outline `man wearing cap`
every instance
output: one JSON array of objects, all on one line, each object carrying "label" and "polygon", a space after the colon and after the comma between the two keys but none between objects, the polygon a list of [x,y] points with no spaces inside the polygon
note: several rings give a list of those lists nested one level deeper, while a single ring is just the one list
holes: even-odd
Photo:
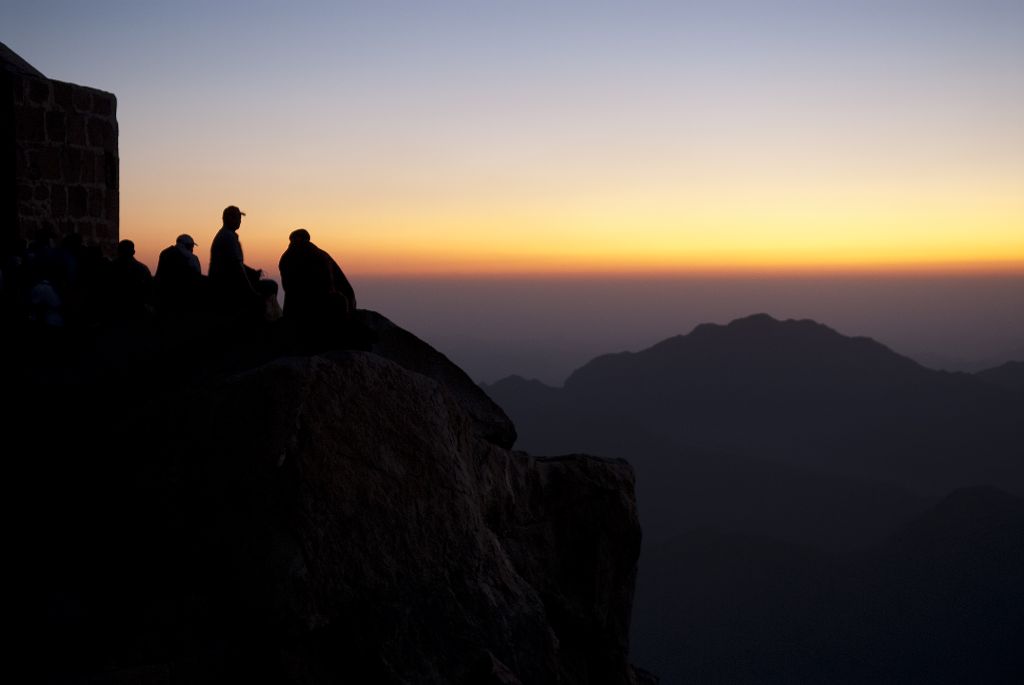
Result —
[{"label": "man wearing cap", "polygon": [[193,238],[186,233],[177,237],[175,244],[166,248],[160,253],[155,278],[157,306],[160,313],[178,313],[195,308],[200,303],[203,281],[199,259],[193,252],[196,244]]},{"label": "man wearing cap", "polygon": [[237,207],[232,205],[223,210],[223,224],[213,240],[210,253],[209,282],[215,298],[223,309],[231,310],[248,309],[262,304],[262,298],[255,289],[248,272],[259,273],[245,266],[242,249],[237,233],[241,223],[241,217],[246,215]]}]

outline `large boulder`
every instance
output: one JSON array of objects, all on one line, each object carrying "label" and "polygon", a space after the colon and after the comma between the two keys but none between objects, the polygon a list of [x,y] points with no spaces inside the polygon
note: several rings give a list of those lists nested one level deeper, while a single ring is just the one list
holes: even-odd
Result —
[{"label": "large boulder", "polygon": [[184,385],[134,409],[116,468],[105,470],[107,483],[90,484],[90,497],[107,503],[109,515],[97,524],[77,522],[84,529],[101,531],[102,542],[89,542],[86,554],[99,559],[80,589],[58,598],[58,633],[80,650],[82,661],[61,664],[63,674],[101,676],[119,682],[469,683],[634,683],[637,677],[628,664],[628,631],[640,537],[631,467],[625,462],[578,455],[539,459],[507,450],[480,433],[480,417],[466,408],[465,384],[451,386],[371,352],[337,351],[330,354],[281,358],[236,374]]},{"label": "large boulder", "polygon": [[371,351],[389,359],[408,369],[437,380],[474,420],[474,430],[482,437],[502,447],[511,448],[517,439],[515,426],[502,409],[458,366],[427,343],[375,311],[369,310],[357,310],[355,318],[359,325],[372,332],[373,341]]}]

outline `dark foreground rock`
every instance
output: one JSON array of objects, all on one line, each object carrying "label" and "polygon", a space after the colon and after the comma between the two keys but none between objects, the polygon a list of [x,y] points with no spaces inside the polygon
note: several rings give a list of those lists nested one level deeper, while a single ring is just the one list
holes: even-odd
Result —
[{"label": "dark foreground rock", "polygon": [[[47,604],[47,678],[54,682],[531,683],[634,683],[638,677],[628,665],[628,631],[640,536],[630,467],[624,462],[577,455],[537,459],[509,451],[489,439],[457,390],[371,352],[333,352],[325,355],[281,358],[211,382],[193,381],[120,404],[107,451],[83,461],[68,454],[89,439],[69,437],[89,428],[71,422],[49,448],[66,469],[31,475],[46,488],[50,518],[36,538],[40,573],[35,577]],[[91,422],[104,409],[81,409]],[[65,411],[81,404],[68,396]]]},{"label": "dark foreground rock", "polygon": [[475,429],[482,437],[502,447],[511,448],[517,440],[516,428],[501,408],[460,368],[428,344],[373,310],[358,310],[355,315],[358,323],[373,333],[372,351],[397,363],[403,367],[434,379],[444,386],[450,394],[458,400],[462,407],[474,420]]}]

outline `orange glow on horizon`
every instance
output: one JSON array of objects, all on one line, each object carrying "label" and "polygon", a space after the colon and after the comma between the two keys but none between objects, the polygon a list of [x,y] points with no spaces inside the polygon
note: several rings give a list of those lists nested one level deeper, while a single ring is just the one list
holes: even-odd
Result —
[{"label": "orange glow on horizon", "polygon": [[123,195],[122,236],[135,239],[140,259],[155,267],[157,253],[182,232],[193,234],[204,270],[223,204],[238,204],[248,213],[239,234],[248,263],[274,277],[290,231],[302,226],[310,230],[314,242],[333,255],[349,275],[391,277],[599,277],[849,275],[911,274],[932,275],[1011,275],[1024,273],[1024,195],[1004,182],[981,185],[939,185],[931,187],[821,186],[816,189],[757,186],[709,186],[681,197],[678,190],[667,188],[576,196],[534,197],[518,202],[495,196],[426,198],[397,194],[394,199],[338,196],[295,197],[283,192],[229,193],[227,203],[213,184],[187,206],[175,205],[154,213],[151,208],[167,204],[162,194]]},{"label": "orange glow on horizon", "polygon": [[657,268],[622,268],[614,270],[582,266],[574,268],[542,268],[493,270],[465,267],[407,270],[347,270],[351,274],[366,278],[411,279],[417,278],[456,279],[580,278],[621,279],[735,278],[790,277],[863,277],[884,276],[957,277],[1024,277],[1024,260],[1012,262],[913,263],[869,264],[827,264],[723,265],[676,265]]},{"label": "orange glow on horizon", "polygon": [[[1013,245],[1003,249],[968,249],[956,246],[913,250],[885,249],[881,246],[851,246],[847,248],[807,247],[749,248],[688,250],[658,249],[645,244],[599,245],[573,250],[569,246],[540,244],[515,246],[498,244],[461,244],[451,239],[426,244],[392,241],[346,240],[346,236],[314,233],[314,242],[333,255],[349,275],[371,277],[589,277],[788,276],[815,275],[856,276],[889,275],[1024,275],[1024,246]],[[287,231],[272,236],[251,226],[240,233],[247,263],[276,277],[278,261],[287,244]],[[154,269],[158,252],[173,241],[173,236],[160,243],[136,239],[140,258]],[[199,244],[196,250],[206,272],[208,264],[208,247],[215,231],[205,233],[191,232]]]},{"label": "orange glow on horizon", "polygon": [[[443,278],[566,277],[636,278],[645,277],[741,277],[918,275],[925,276],[1001,276],[1024,275],[1024,257],[988,257],[978,254],[958,258],[939,252],[914,259],[851,251],[846,256],[810,251],[805,254],[763,252],[754,250],[691,255],[649,254],[642,251],[624,251],[612,258],[600,253],[580,254],[535,251],[499,252],[446,251],[395,246],[392,250],[355,250],[333,245],[331,241],[318,241],[319,245],[332,253],[349,275],[390,278],[419,277]],[[275,272],[280,253],[247,247],[247,261],[260,266],[269,272]]]}]

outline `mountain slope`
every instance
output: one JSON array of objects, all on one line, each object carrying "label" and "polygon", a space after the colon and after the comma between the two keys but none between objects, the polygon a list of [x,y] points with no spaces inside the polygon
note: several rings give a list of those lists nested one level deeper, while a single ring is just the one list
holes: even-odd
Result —
[{"label": "mountain slope", "polygon": [[1019,446],[1024,443],[1024,400],[1017,394],[970,376],[929,370],[867,338],[849,338],[812,321],[778,321],[766,315],[754,315],[723,326],[706,324],[642,351],[600,356],[572,374],[562,389],[550,389],[504,380],[485,388],[514,419],[526,445],[585,436],[594,425],[608,434],[617,426],[657,435],[676,448],[730,452],[803,466],[820,472],[889,482],[931,494],[966,484],[996,483],[1015,491],[1024,491],[1024,473]]},{"label": "mountain slope", "polygon": [[1018,496],[980,486],[961,490],[939,501],[950,489],[989,483],[1020,493],[1024,479],[1021,445],[1024,408],[1019,394],[972,376],[929,370],[867,338],[849,338],[812,321],[780,321],[758,314],[724,326],[706,325],[638,352],[600,356],[574,373],[562,389],[511,377],[485,388],[516,422],[520,445],[535,450],[575,448],[603,455],[631,455],[645,535],[634,615],[634,657],[670,682],[735,683],[802,682],[1018,682],[1022,671],[1016,644],[1024,637],[1020,618],[1024,569]]},{"label": "mountain slope", "polygon": [[641,565],[634,625],[635,657],[659,672],[665,682],[770,683],[774,682],[885,683],[1016,683],[1024,676],[1024,659],[1018,646],[1024,639],[1024,499],[990,488],[972,488],[955,491],[882,543],[843,559],[767,537],[696,530],[645,550]]},{"label": "mountain slope", "polygon": [[1016,361],[1009,361],[997,367],[977,372],[976,376],[988,382],[1008,388],[1020,391],[1024,390],[1024,362]]}]

